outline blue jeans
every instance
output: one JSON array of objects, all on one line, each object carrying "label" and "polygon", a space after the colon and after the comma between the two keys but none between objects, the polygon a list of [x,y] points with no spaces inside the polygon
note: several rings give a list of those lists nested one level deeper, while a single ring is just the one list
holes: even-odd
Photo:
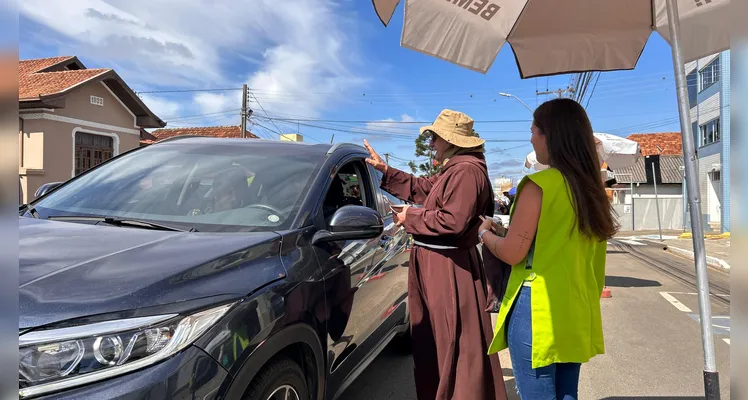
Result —
[{"label": "blue jeans", "polygon": [[522,400],[577,400],[578,385],[581,363],[558,363],[535,369],[532,368],[532,331],[531,308],[531,288],[523,286],[520,291],[508,315],[507,338],[516,386]]}]

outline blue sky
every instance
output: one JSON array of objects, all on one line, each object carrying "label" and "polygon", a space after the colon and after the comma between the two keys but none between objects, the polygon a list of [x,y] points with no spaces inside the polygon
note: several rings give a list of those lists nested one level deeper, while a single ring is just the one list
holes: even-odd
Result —
[{"label": "blue sky", "polygon": [[[405,160],[413,159],[413,143],[420,121],[433,120],[444,107],[466,112],[477,121],[475,128],[483,138],[496,141],[487,144],[491,176],[521,176],[524,157],[532,150],[529,141],[530,112],[514,99],[498,96],[499,91],[514,94],[532,107],[551,97],[535,95],[536,91],[554,90],[568,86],[570,76],[520,80],[511,47],[504,46],[490,71],[484,75],[399,47],[403,16],[401,5],[387,28],[382,26],[368,1],[266,0],[212,2],[192,0],[136,0],[128,1],[82,0],[71,3],[28,0],[19,3],[19,54],[22,59],[76,54],[87,67],[113,67],[170,127],[239,124],[240,86],[246,82],[251,90],[250,104],[256,117],[249,129],[261,136],[277,138],[277,133],[302,133],[309,142],[349,141],[359,143],[366,137],[379,152],[393,154],[391,165],[404,168]],[[602,73],[587,108],[595,131],[622,135],[644,132],[677,131],[679,126],[670,49],[665,41],[653,33],[635,70]]]}]

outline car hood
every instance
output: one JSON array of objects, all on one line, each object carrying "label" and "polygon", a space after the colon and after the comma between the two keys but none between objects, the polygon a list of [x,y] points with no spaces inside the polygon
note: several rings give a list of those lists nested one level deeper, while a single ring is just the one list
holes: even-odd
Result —
[{"label": "car hood", "polygon": [[19,328],[23,329],[88,316],[189,302],[195,299],[237,297],[246,295],[256,288],[285,275],[278,253],[280,246],[280,236],[274,232],[225,234],[221,233],[187,233],[42,220],[20,217],[19,223]]}]

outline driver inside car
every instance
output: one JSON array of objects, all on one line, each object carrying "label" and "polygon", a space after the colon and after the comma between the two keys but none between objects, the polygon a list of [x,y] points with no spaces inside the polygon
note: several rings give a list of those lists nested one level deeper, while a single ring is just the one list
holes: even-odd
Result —
[{"label": "driver inside car", "polygon": [[201,209],[192,209],[189,215],[196,215],[220,212],[238,208],[245,206],[245,202],[248,186],[246,174],[239,168],[232,168],[227,171],[218,175],[213,179],[212,190],[212,195],[209,204]]}]

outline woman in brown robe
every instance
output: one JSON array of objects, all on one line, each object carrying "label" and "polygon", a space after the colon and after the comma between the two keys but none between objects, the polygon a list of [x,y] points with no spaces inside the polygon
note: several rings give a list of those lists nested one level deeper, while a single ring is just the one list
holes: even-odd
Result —
[{"label": "woman in brown robe", "polygon": [[421,128],[421,134],[431,135],[431,145],[443,167],[438,175],[431,177],[416,177],[386,165],[366,141],[365,145],[370,154],[368,163],[383,173],[382,189],[407,202],[422,204],[422,208],[406,207],[395,215],[395,221],[413,236],[415,245],[411,253],[408,286],[408,294],[416,388],[419,400],[481,400],[506,399],[506,393],[498,356],[487,356],[488,345],[492,337],[491,316],[486,310],[486,278],[477,247],[479,239],[475,233],[481,222],[480,216],[493,212],[493,193],[483,153],[483,140],[472,135],[473,120],[465,114],[444,109],[433,125]]}]

